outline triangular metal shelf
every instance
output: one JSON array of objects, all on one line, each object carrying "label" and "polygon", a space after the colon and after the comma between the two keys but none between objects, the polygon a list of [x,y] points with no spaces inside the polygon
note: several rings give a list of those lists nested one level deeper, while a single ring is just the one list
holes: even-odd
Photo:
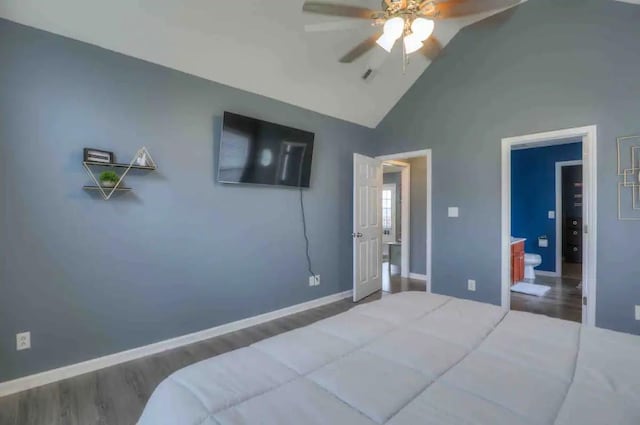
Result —
[{"label": "triangular metal shelf", "polygon": [[[104,163],[87,161],[83,161],[83,166],[96,185],[94,186],[84,186],[84,190],[98,190],[101,194],[104,200],[109,200],[115,191],[130,191],[131,188],[120,186],[124,178],[131,169],[156,170],[157,166],[146,147],[142,147],[135,154],[129,164],[115,163]],[[116,184],[112,187],[103,187],[91,169],[90,166],[96,166],[118,168],[123,168],[124,172],[120,176]],[[143,157],[144,165],[139,164],[138,161]]]}]

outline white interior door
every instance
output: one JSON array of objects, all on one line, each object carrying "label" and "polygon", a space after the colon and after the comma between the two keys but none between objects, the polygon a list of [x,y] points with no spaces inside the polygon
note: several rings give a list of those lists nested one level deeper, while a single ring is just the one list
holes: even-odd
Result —
[{"label": "white interior door", "polygon": [[382,247],[381,203],[382,193],[382,167],[379,160],[354,153],[353,229],[353,298],[354,302],[382,289],[381,267]]}]

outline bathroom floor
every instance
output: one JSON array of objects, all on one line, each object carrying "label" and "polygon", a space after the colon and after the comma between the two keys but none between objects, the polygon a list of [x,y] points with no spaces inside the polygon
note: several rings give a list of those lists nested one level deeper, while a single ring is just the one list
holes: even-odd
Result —
[{"label": "bathroom floor", "polygon": [[580,322],[582,318],[582,289],[578,287],[580,280],[577,276],[567,277],[556,277],[536,276],[535,280],[528,282],[537,284],[550,286],[551,290],[541,297],[511,292],[511,309],[514,310],[547,315],[551,317]]},{"label": "bathroom floor", "polygon": [[562,273],[563,277],[566,277],[576,279],[580,279],[582,275],[582,264],[577,263],[573,263],[563,262],[562,267]]}]

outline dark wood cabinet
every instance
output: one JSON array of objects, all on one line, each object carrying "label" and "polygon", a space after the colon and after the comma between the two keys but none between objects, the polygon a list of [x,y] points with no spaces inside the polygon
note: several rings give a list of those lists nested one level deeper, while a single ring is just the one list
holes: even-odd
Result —
[{"label": "dark wood cabinet", "polygon": [[582,263],[582,219],[577,217],[567,217],[565,223],[563,250],[563,256],[566,262],[573,263]]},{"label": "dark wood cabinet", "polygon": [[582,219],[583,197],[582,188],[582,165],[562,166],[562,217],[563,221],[562,236],[562,244],[561,253],[564,261],[568,263],[582,263],[583,222]]},{"label": "dark wood cabinet", "polygon": [[511,244],[511,283],[512,285],[523,280],[524,278],[524,261],[525,257],[524,240],[513,244]]}]

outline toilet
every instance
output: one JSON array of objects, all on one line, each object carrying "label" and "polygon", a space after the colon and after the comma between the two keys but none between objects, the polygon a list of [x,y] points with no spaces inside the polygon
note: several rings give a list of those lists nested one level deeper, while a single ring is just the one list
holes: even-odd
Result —
[{"label": "toilet", "polygon": [[541,256],[537,254],[525,253],[524,264],[525,262],[524,274],[524,278],[526,279],[535,280],[535,273],[534,269],[540,265],[542,261]]}]

